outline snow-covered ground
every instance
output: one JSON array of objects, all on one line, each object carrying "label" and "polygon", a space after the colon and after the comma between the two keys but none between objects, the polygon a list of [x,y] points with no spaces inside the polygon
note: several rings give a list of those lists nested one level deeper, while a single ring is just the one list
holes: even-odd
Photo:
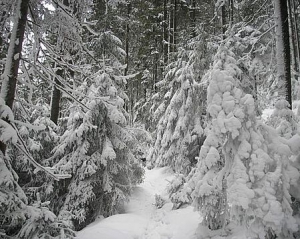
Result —
[{"label": "snow-covered ground", "polygon": [[[172,180],[175,176],[169,168],[156,168],[151,170],[146,170],[145,179],[144,183],[135,188],[130,201],[126,206],[124,214],[118,214],[102,220],[100,219],[79,232],[77,236],[78,239],[189,239],[193,238],[195,232],[201,219],[199,213],[194,211],[191,206],[176,210],[172,210],[172,204],[168,199],[166,192],[166,188],[168,181]],[[158,209],[155,206],[155,195],[157,194],[167,201],[162,208]]]}]

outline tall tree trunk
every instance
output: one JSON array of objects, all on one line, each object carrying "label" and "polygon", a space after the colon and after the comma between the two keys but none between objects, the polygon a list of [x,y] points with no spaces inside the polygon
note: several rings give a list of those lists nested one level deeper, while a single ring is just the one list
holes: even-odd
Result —
[{"label": "tall tree trunk", "polygon": [[226,25],[225,27],[226,23],[226,17],[225,2],[221,7],[221,22],[222,34],[222,38],[225,39]]},{"label": "tall tree trunk", "polygon": [[[58,122],[60,110],[61,92],[61,90],[56,85],[61,86],[63,86],[62,82],[60,82],[59,78],[61,78],[65,75],[65,70],[61,69],[59,69],[56,71],[56,75],[59,76],[54,80],[55,82],[55,84],[53,87],[52,97],[51,101],[50,118],[57,126]],[[73,14],[75,17],[78,12],[78,9],[76,4],[75,4],[71,7],[73,7]],[[70,0],[63,0],[63,4],[68,7],[70,7]],[[75,72],[69,71],[70,75],[73,75],[74,73]]]},{"label": "tall tree trunk", "polygon": [[[290,36],[291,52],[292,68],[297,74],[298,70],[298,62],[297,43],[296,45],[297,37],[296,38],[297,31],[296,24],[297,24],[294,20],[295,13],[293,7],[293,3],[292,5],[293,0],[288,0],[288,8],[289,24]],[[298,80],[298,77],[296,73],[295,76],[295,80]]]},{"label": "tall tree trunk", "polygon": [[176,43],[177,37],[177,0],[174,0],[174,6],[173,21],[173,40],[172,44],[173,48],[173,52],[177,51],[176,50],[176,46],[177,42]]},{"label": "tall tree trunk", "polygon": [[286,99],[289,103],[292,110],[291,78],[290,59],[290,49],[289,32],[288,11],[287,0],[274,0],[275,10],[276,37],[276,46],[277,50],[276,54],[277,62],[277,71],[278,81],[280,85],[279,87],[283,86],[283,91]]},{"label": "tall tree trunk", "polygon": [[56,85],[61,86],[62,86],[61,82],[60,82],[58,77],[63,77],[63,72],[65,72],[61,69],[59,69],[56,71],[56,75],[59,76],[55,79],[55,86],[54,84],[53,89],[51,103],[50,118],[57,126],[58,122],[59,114],[60,110],[60,106],[61,92],[57,86]]},{"label": "tall tree trunk", "polygon": [[229,0],[229,22],[230,26],[232,26],[234,18],[234,7],[233,0]]},{"label": "tall tree trunk", "polygon": [[[295,65],[295,69],[296,73],[299,73],[300,61],[300,44],[299,33],[299,29],[298,25],[299,19],[297,16],[297,9],[295,4],[295,0],[290,0],[292,10],[290,14],[291,14],[292,21],[291,21],[293,24],[292,28],[294,32],[293,36],[294,42],[294,49]],[[300,4],[300,2],[298,6],[299,8]],[[298,77],[297,78],[298,80]]]},{"label": "tall tree trunk", "polygon": [[[125,61],[126,67],[124,71],[124,72],[125,77],[128,73],[129,55],[129,32],[130,34],[129,21],[130,7],[130,3],[128,3],[127,6],[127,19],[125,29]],[[129,98],[129,102],[125,106],[126,111],[128,111],[130,115],[130,122],[131,124],[132,112],[132,96],[133,98],[132,89],[132,81],[128,81],[126,85],[126,90]]]},{"label": "tall tree trunk", "polygon": [[168,30],[168,56],[172,50],[172,46],[171,48],[173,41],[173,14],[174,14],[172,1],[170,2],[169,13]]},{"label": "tall tree trunk", "polygon": [[[26,25],[29,2],[29,0],[19,0],[18,3],[15,14],[14,24],[10,39],[10,42],[6,62],[4,72],[1,78],[2,78],[1,96],[4,100],[7,106],[9,106],[12,110],[15,95],[18,73],[20,60]],[[0,149],[5,155],[6,146],[3,142],[0,141]]]},{"label": "tall tree trunk", "polygon": [[129,39],[130,29],[129,22],[131,7],[131,3],[128,3],[127,6],[127,17],[125,39],[125,54],[126,52],[125,61],[126,66],[124,74],[125,74],[125,77],[128,73],[129,65]]},{"label": "tall tree trunk", "polygon": [[167,0],[164,0],[163,5],[163,15],[164,13],[163,20],[163,50],[164,64],[165,66],[168,62],[168,30],[168,25],[167,21],[168,17],[167,2]]},{"label": "tall tree trunk", "polygon": [[[5,56],[3,49],[4,50],[3,44],[4,46],[4,42],[2,33],[4,32],[5,26],[5,19],[6,11],[3,11],[2,15],[0,19],[0,59],[4,58]],[[5,7],[1,4],[0,2],[0,7]],[[2,74],[1,70],[0,72],[0,76]],[[0,65],[0,71],[2,67]]]},{"label": "tall tree trunk", "polygon": [[196,36],[196,0],[192,0],[192,9],[191,13],[192,27],[192,37],[195,38]]}]

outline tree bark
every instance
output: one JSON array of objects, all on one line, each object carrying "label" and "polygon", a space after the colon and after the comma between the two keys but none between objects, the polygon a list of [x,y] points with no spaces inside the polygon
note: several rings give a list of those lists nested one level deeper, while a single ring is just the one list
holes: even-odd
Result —
[{"label": "tree bark", "polygon": [[221,21],[222,35],[223,41],[225,38],[226,28],[225,24],[226,26],[226,16],[225,5],[224,3],[221,7]]},{"label": "tree bark", "polygon": [[[59,116],[60,111],[61,91],[56,85],[61,86],[63,86],[62,82],[58,79],[68,75],[63,73],[65,73],[68,71],[63,69],[59,69],[56,71],[56,75],[58,76],[55,80],[55,84],[53,87],[52,97],[51,101],[50,118],[57,126],[58,122]],[[78,12],[78,9],[76,4],[75,4],[71,7],[73,7],[73,15],[76,16]],[[70,0],[63,0],[63,4],[68,7],[70,7]],[[74,71],[73,73],[70,69],[69,72],[71,76],[74,75]],[[62,49],[59,50],[62,51]]]},{"label": "tree bark", "polygon": [[[27,19],[28,8],[29,4],[29,0],[19,0],[18,3],[15,14],[15,20],[12,32],[11,34],[9,47],[4,72],[1,78],[2,78],[1,96],[4,100],[7,106],[9,106],[12,110],[15,94],[18,74],[19,66],[21,55]],[[4,155],[5,154],[6,148],[6,144],[0,141],[0,149]]]},{"label": "tree bark", "polygon": [[[57,77],[55,80],[55,84],[57,84],[53,86],[52,98],[51,103],[50,118],[57,126],[58,122],[59,114],[60,110],[60,106],[61,92],[56,85],[61,86],[63,86]],[[65,72],[61,69],[60,69],[56,71],[56,75],[60,77],[63,77],[63,72]]]},{"label": "tree bark", "polygon": [[[4,49],[3,48],[4,42],[2,33],[4,32],[5,26],[4,28],[5,24],[5,19],[6,11],[3,11],[2,15],[0,19],[0,32],[1,30],[0,37],[0,59],[4,58],[5,56],[5,54],[3,52]],[[2,8],[3,6],[0,3],[0,5]],[[1,72],[0,72],[1,75],[3,73]],[[1,71],[1,66],[0,69]]]},{"label": "tree bark", "polygon": [[172,1],[170,2],[169,13],[168,30],[168,56],[172,50],[172,46],[171,48],[173,41],[173,12],[174,14],[173,10],[173,6]]},{"label": "tree bark", "polygon": [[164,64],[165,66],[168,62],[168,43],[167,45],[168,39],[168,30],[167,32],[168,26],[167,19],[168,14],[167,5],[167,0],[164,0],[163,5],[163,14],[164,12],[163,21],[163,50]]},{"label": "tree bark", "polygon": [[192,9],[191,13],[192,23],[192,37],[195,38],[196,36],[196,0],[192,0]]},{"label": "tree bark", "polygon": [[[288,10],[289,22],[290,22],[289,26],[290,34],[290,40],[291,48],[290,50],[291,54],[291,58],[292,62],[291,63],[292,67],[295,72],[298,72],[298,64],[297,42],[296,44],[297,38],[296,36],[297,32],[296,24],[297,24],[294,20],[295,13],[294,10],[295,10],[293,7],[293,0],[288,0]],[[294,76],[296,81],[298,80],[298,77],[296,73]]]},{"label": "tree bark", "polygon": [[[294,30],[293,40],[294,38],[294,46],[295,64],[295,69],[296,73],[299,73],[300,61],[300,46],[299,33],[299,29],[298,24],[299,20],[297,16],[297,12],[295,4],[295,0],[290,0],[292,10],[290,14],[291,14],[291,18],[293,23],[292,29]],[[298,77],[298,75],[296,79],[297,81]]]},{"label": "tree bark", "polygon": [[285,99],[287,100],[290,105],[291,110],[292,108],[292,93],[291,80],[290,57],[290,47],[289,30],[288,11],[287,0],[274,0],[275,10],[276,37],[277,38],[276,45],[277,50],[276,54],[277,62],[277,73],[278,77],[279,87],[283,87],[282,92],[284,92]]},{"label": "tree bark", "polygon": [[229,23],[231,27],[233,25],[234,15],[234,7],[233,0],[229,0]]},{"label": "tree bark", "polygon": [[131,9],[131,3],[128,3],[127,6],[127,17],[126,28],[125,45],[125,50],[126,54],[125,61],[126,66],[124,74],[126,76],[128,74],[129,64],[129,38],[130,30],[129,21]]},{"label": "tree bark", "polygon": [[176,50],[177,38],[177,0],[174,0],[174,6],[173,21],[173,40],[172,44],[173,48],[173,52],[177,51]]}]

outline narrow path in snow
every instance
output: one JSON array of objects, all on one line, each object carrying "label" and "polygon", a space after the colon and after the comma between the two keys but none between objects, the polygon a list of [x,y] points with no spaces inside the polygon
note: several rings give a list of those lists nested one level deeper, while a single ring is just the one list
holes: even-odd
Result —
[{"label": "narrow path in snow", "polygon": [[[167,168],[156,168],[151,170],[146,170],[145,178],[144,182],[135,188],[132,194],[130,202],[125,207],[125,213],[116,215],[110,217],[93,223],[78,233],[77,238],[80,239],[188,239],[192,238],[197,226],[200,221],[200,217],[198,213],[193,211],[192,206],[177,210],[172,210],[172,203],[167,200],[166,187],[168,183],[175,175]],[[155,194],[159,195],[166,200],[166,204],[162,208],[158,209],[155,206]]]}]

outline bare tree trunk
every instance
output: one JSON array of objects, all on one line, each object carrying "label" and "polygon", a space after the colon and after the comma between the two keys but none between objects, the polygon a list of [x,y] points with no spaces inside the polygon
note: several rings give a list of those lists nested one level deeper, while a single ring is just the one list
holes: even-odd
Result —
[{"label": "bare tree trunk", "polygon": [[[3,48],[4,42],[2,32],[4,32],[5,20],[6,11],[3,11],[2,15],[0,19],[0,59],[6,56],[5,55],[4,53],[3,55]],[[0,2],[0,6],[3,7],[1,3]],[[3,67],[0,67],[0,71],[1,69]],[[3,73],[1,72],[0,72],[1,75]]]},{"label": "bare tree trunk", "polygon": [[[297,16],[297,10],[295,4],[295,0],[290,0],[292,10],[291,14],[293,22],[294,38],[294,46],[295,64],[295,69],[296,73],[299,73],[300,61],[300,44],[299,33],[299,29],[298,24],[299,20]],[[300,3],[299,3],[298,8],[300,4]]]},{"label": "bare tree trunk", "polygon": [[229,22],[230,26],[232,26],[234,18],[234,7],[233,0],[229,0]]},{"label": "bare tree trunk", "polygon": [[[296,40],[297,42],[296,33],[297,35],[296,29],[296,25],[297,23],[295,22],[293,17],[295,13],[292,5],[293,0],[288,0],[288,6],[289,24],[290,37],[291,51],[291,57],[292,63],[291,61],[292,69],[296,72],[298,72],[298,63],[297,65],[298,59],[297,47]],[[296,73],[295,76],[295,80],[298,80],[298,77]]]},{"label": "bare tree trunk", "polygon": [[[53,87],[52,97],[51,101],[50,118],[57,126],[58,123],[59,116],[60,110],[61,95],[61,91],[58,86],[63,86],[62,82],[58,79],[61,78],[62,78],[67,75],[63,69],[59,69],[56,71],[56,75],[59,77],[56,77],[55,81],[55,85]],[[75,16],[78,12],[78,11],[76,4],[72,6],[73,8],[73,13]],[[68,7],[70,6],[70,0],[63,0],[63,4]],[[71,76],[74,72],[69,72]]]},{"label": "bare tree trunk", "polygon": [[[29,4],[29,0],[19,0],[18,5],[16,9],[14,26],[11,34],[9,47],[4,72],[1,78],[2,78],[1,96],[4,100],[7,106],[9,106],[12,110],[15,94],[18,74],[19,66],[21,55],[27,19],[28,8]],[[0,141],[0,149],[4,155],[5,154],[6,146],[3,142]]]},{"label": "bare tree trunk", "polygon": [[125,45],[125,50],[126,54],[125,61],[126,66],[124,74],[125,74],[125,77],[128,73],[129,65],[129,38],[130,30],[129,21],[131,8],[131,4],[129,2],[127,5],[127,17],[126,28]]},{"label": "bare tree trunk", "polygon": [[196,0],[192,0],[192,9],[191,13],[192,23],[192,37],[195,38],[196,36]]},{"label": "bare tree trunk", "polygon": [[276,37],[277,38],[276,45],[277,50],[276,54],[277,62],[277,73],[278,77],[279,87],[283,86],[283,90],[286,100],[289,102],[291,110],[292,108],[291,76],[290,61],[290,51],[289,30],[288,11],[287,0],[274,0],[275,10]]},{"label": "bare tree trunk", "polygon": [[169,13],[169,17],[168,30],[169,34],[168,39],[168,54],[169,56],[170,52],[172,52],[173,34],[173,14],[174,14],[172,1],[170,2]]},{"label": "bare tree trunk", "polygon": [[163,5],[163,10],[164,14],[163,19],[163,49],[164,65],[166,65],[168,61],[168,43],[167,45],[168,39],[168,30],[167,32],[168,25],[167,21],[168,17],[167,4],[167,0],[164,0]]},{"label": "bare tree trunk", "polygon": [[226,16],[225,5],[224,3],[221,7],[221,20],[222,34],[222,38],[225,39],[226,25],[225,27],[226,23]]},{"label": "bare tree trunk", "polygon": [[[57,126],[58,122],[59,114],[60,110],[60,106],[61,92],[56,85],[61,86],[63,86],[62,85],[58,78],[56,78],[55,81],[56,86],[55,84],[53,87],[53,89],[51,103],[50,118]],[[62,78],[63,76],[63,72],[65,72],[61,69],[60,69],[56,71],[56,75]]]},{"label": "bare tree trunk", "polygon": [[177,0],[174,0],[174,6],[173,21],[173,44],[172,42],[173,48],[173,52],[177,51],[176,50],[176,46],[177,42],[176,43],[177,37]]}]

